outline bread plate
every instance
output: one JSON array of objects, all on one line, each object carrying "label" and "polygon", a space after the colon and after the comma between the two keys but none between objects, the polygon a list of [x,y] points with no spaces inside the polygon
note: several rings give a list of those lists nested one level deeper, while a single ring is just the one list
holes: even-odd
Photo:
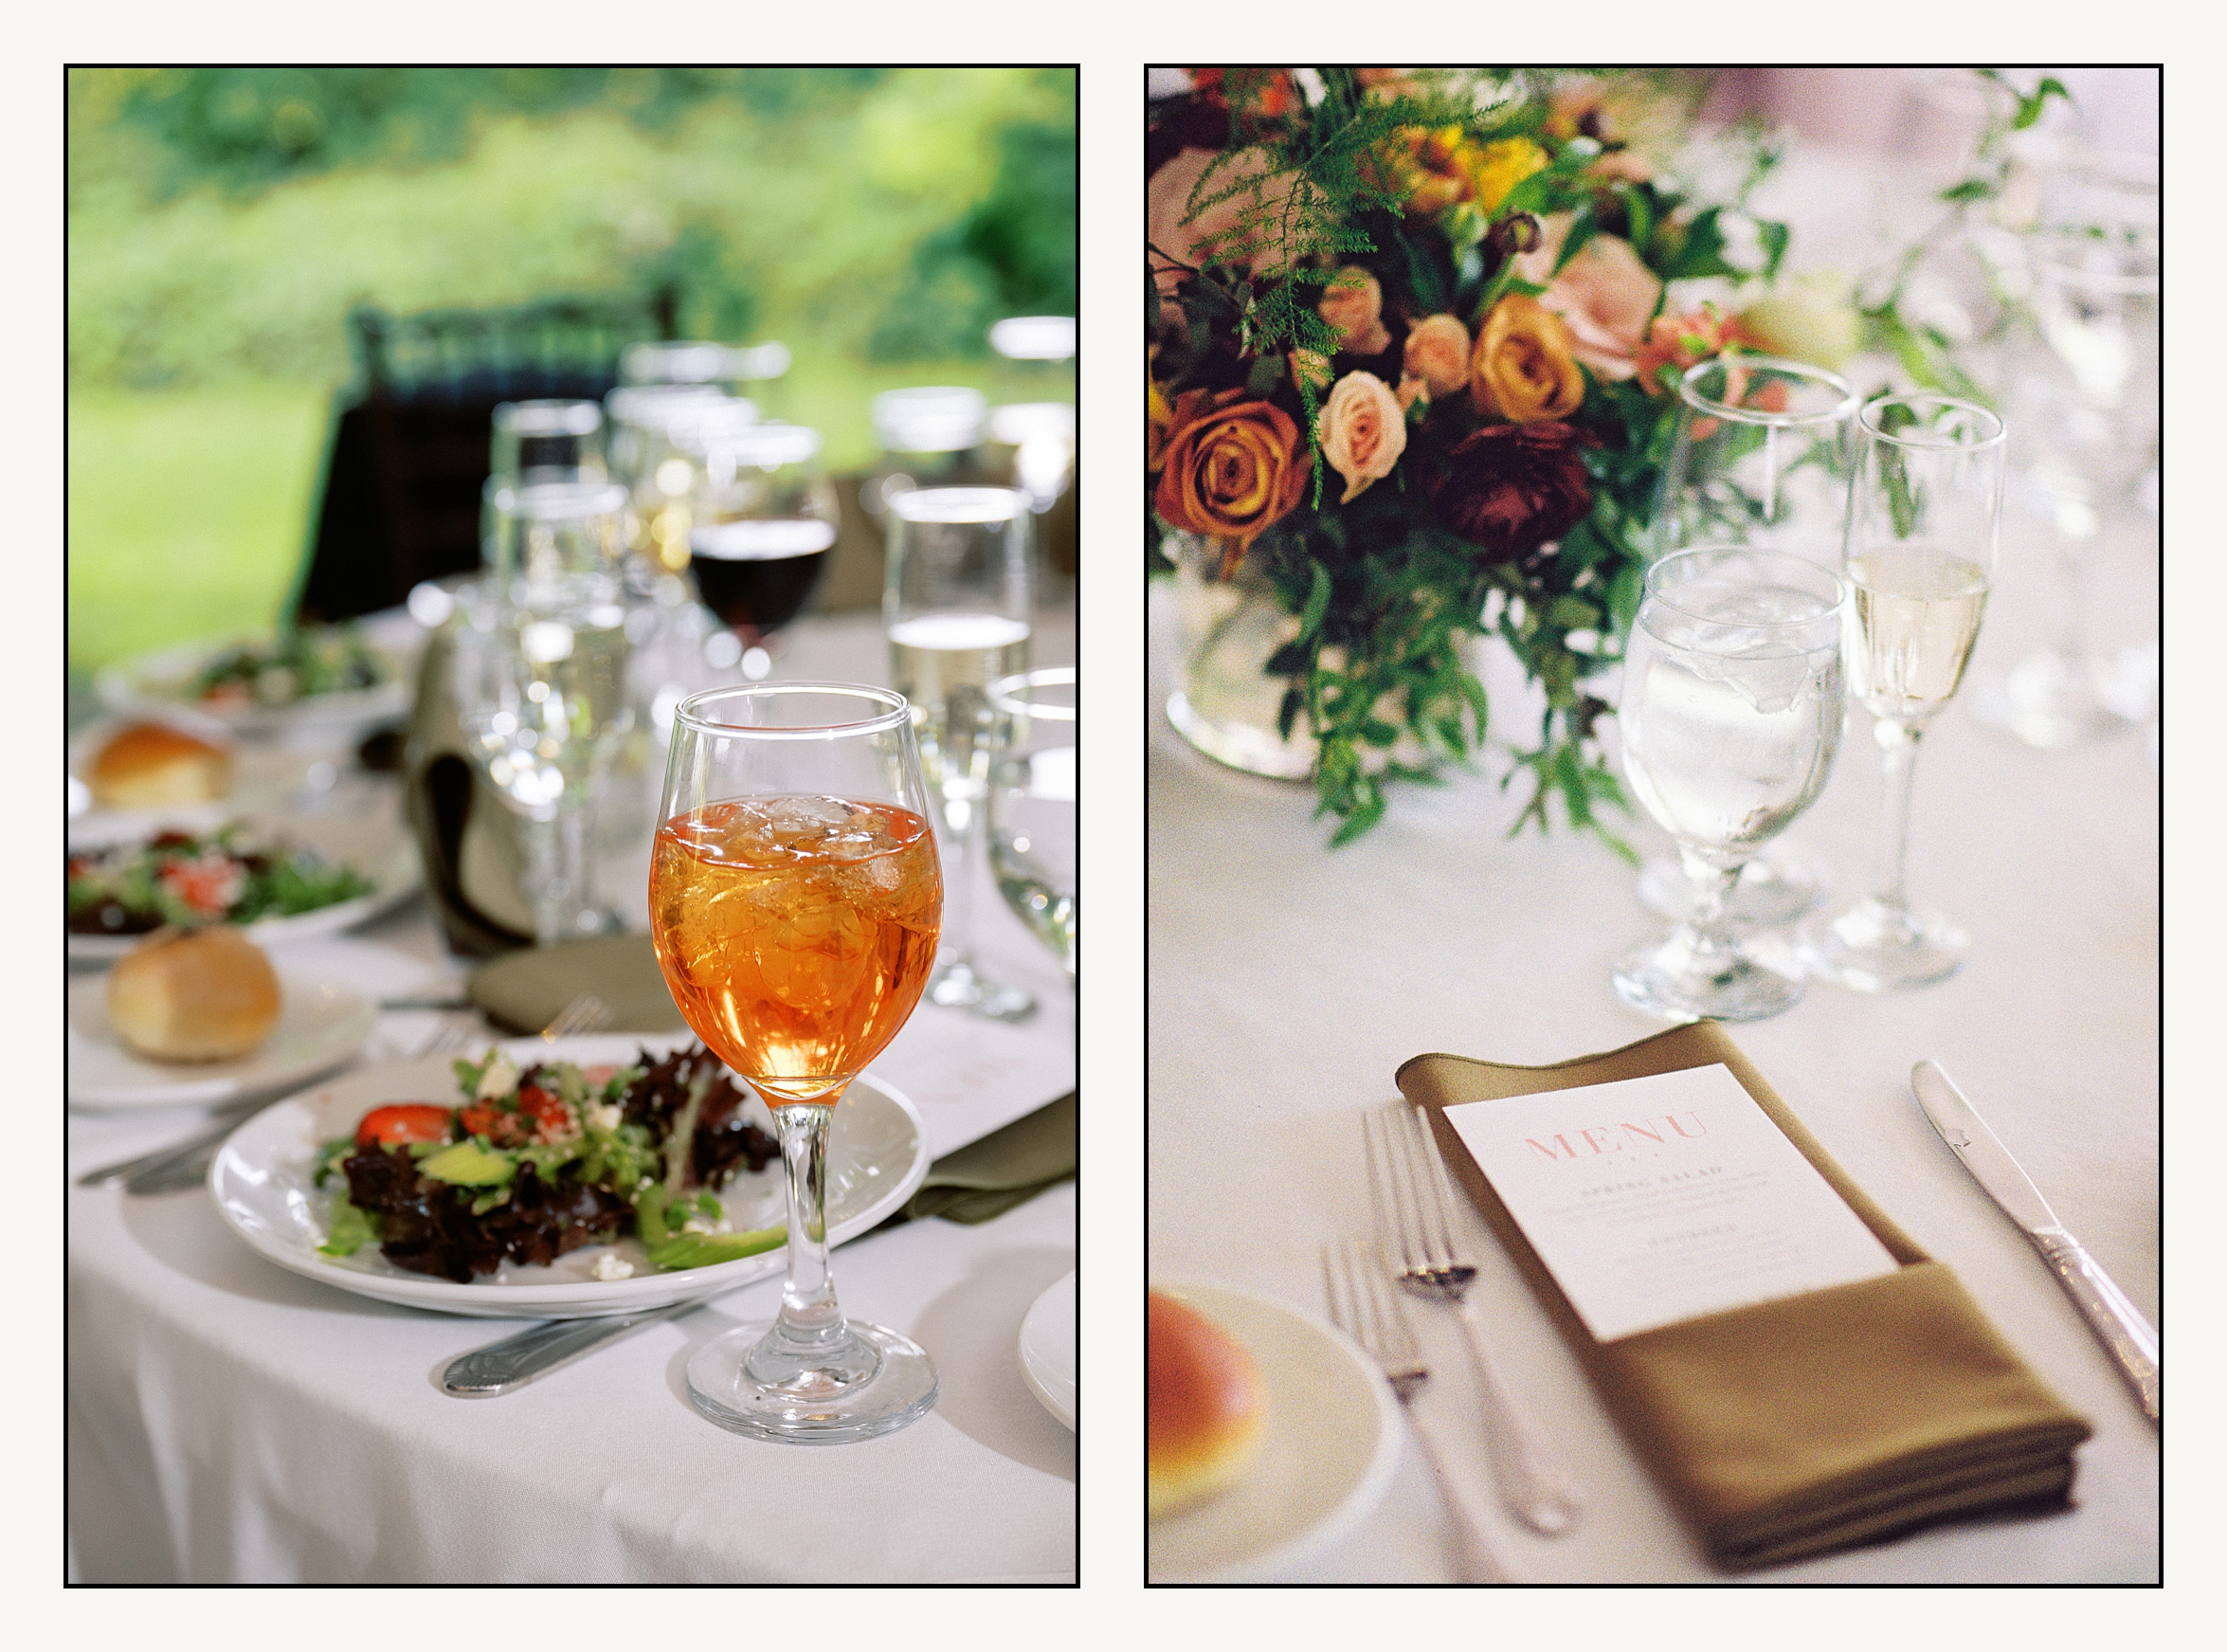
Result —
[{"label": "bread plate", "polygon": [[1028,1389],[1052,1416],[1071,1431],[1077,1427],[1077,1276],[1073,1269],[1039,1297],[1023,1319],[1017,1349],[1022,1374]]},{"label": "bread plate", "polygon": [[[472,1316],[538,1318],[608,1316],[707,1297],[786,1272],[786,1247],[702,1268],[654,1273],[637,1239],[581,1247],[548,1264],[506,1264],[492,1275],[463,1284],[395,1267],[371,1244],[345,1259],[320,1255],[335,1189],[312,1186],[313,1160],[320,1143],[351,1134],[371,1108],[392,1101],[453,1101],[457,1086],[447,1060],[405,1062],[352,1073],[275,1104],[238,1127],[211,1165],[209,1186],[221,1216],[244,1243],[277,1265],[339,1290],[396,1304]],[[826,1183],[829,1243],[836,1245],[867,1231],[895,1212],[917,1189],[930,1164],[925,1127],[911,1100],[870,1073],[860,1077],[836,1109],[830,1129]],[[599,1035],[550,1041],[533,1037],[500,1044],[521,1062],[562,1058],[585,1065],[629,1062],[644,1047],[657,1054],[687,1042],[684,1035]],[[776,1225],[786,1215],[782,1171],[777,1164],[739,1176],[720,1196],[736,1228]],[[592,1277],[597,1261],[613,1250],[636,1269],[633,1277],[607,1281]],[[745,1101],[746,1116],[767,1129],[771,1123],[754,1095]]]},{"label": "bread plate", "polygon": [[1159,1283],[1154,1288],[1212,1318],[1252,1354],[1266,1390],[1267,1417],[1260,1452],[1240,1480],[1204,1502],[1164,1516],[1148,1526],[1148,1579],[1155,1583],[1235,1583],[1265,1580],[1318,1552],[1349,1530],[1381,1500],[1397,1468],[1404,1422],[1384,1374],[1354,1343],[1337,1332],[1276,1302],[1217,1287]]},{"label": "bread plate", "polygon": [[256,1051],[236,1061],[171,1065],[144,1060],[124,1047],[110,1023],[106,1006],[107,975],[87,975],[72,980],[67,988],[66,1091],[70,1106],[85,1110],[113,1111],[212,1104],[282,1092],[346,1062],[362,1046],[376,1018],[377,1008],[342,983],[281,970],[282,1006],[279,1023]]}]

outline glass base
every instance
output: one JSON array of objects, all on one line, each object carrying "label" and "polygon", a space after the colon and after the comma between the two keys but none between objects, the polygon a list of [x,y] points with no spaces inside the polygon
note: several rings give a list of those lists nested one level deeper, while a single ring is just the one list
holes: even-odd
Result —
[{"label": "glass base", "polygon": [[2128,727],[2128,718],[2110,702],[2110,667],[2104,662],[2047,650],[2028,657],[1999,681],[1975,684],[1974,713],[1983,723],[2037,749],[2061,749],[2088,744],[2116,735]]},{"label": "glass base", "polygon": [[1037,1005],[1033,996],[1023,989],[989,981],[965,961],[955,960],[940,965],[932,975],[925,992],[929,1000],[940,1006],[964,1009],[990,1020],[1020,1021],[1033,1014]]},{"label": "glass base", "polygon": [[1958,971],[1969,949],[1968,935],[1937,915],[1891,906],[1868,896],[1820,928],[1805,928],[1797,943],[1801,963],[1813,974],[1853,990],[1874,993],[1927,985],[1945,979]]},{"label": "glass base", "polygon": [[1286,740],[1277,735],[1273,721],[1260,725],[1235,719],[1216,719],[1202,714],[1180,689],[1169,696],[1166,709],[1170,724],[1196,751],[1229,768],[1273,779],[1298,781],[1312,777],[1316,753],[1315,742],[1307,736]]},{"label": "glass base", "polygon": [[1783,946],[1745,938],[1729,951],[1700,952],[1692,930],[1682,928],[1635,946],[1619,959],[1611,977],[1620,999],[1644,1012],[1677,1023],[1708,1019],[1731,1022],[1761,1020],[1783,1012],[1802,999],[1804,984],[1801,966]]},{"label": "glass base", "polygon": [[[1824,897],[1821,872],[1791,844],[1774,842],[1743,866],[1728,899],[1723,916],[1725,922],[1741,927],[1771,928],[1791,924],[1814,909]],[[1639,877],[1639,897],[1643,906],[1659,916],[1680,922],[1692,921],[1698,890],[1675,854],[1646,862]]]},{"label": "glass base", "polygon": [[688,1360],[687,1376],[690,1403],[701,1415],[730,1431],[763,1439],[804,1444],[848,1443],[902,1429],[933,1408],[939,1384],[932,1362],[920,1347],[893,1330],[853,1320],[846,1339],[834,1349],[800,1359],[773,1343],[774,1321],[741,1326],[706,1343]]}]

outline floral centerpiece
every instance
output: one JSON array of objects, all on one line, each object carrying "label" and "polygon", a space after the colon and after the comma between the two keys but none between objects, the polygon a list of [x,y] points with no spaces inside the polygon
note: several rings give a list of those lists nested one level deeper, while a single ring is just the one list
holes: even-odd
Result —
[{"label": "floral centerpiece", "polygon": [[[1206,68],[1150,110],[1149,279],[1151,554],[1163,570],[1187,554],[1202,580],[1259,582],[1283,620],[1257,670],[1278,683],[1275,735],[1313,745],[1307,769],[1343,844],[1381,819],[1389,782],[1430,779],[1483,752],[1490,705],[1466,649],[1482,635],[1503,642],[1546,696],[1536,744],[1513,752],[1533,790],[1515,825],[1548,826],[1549,799],[1628,855],[1601,811],[1629,808],[1595,740],[1606,704],[1589,685],[1620,654],[1641,594],[1647,524],[1674,429],[1679,374],[1702,360],[1747,347],[1801,354],[1817,318],[1799,293],[1771,294],[1787,231],[1746,213],[1743,201],[1775,156],[1761,141],[1747,150],[1742,178],[1711,201],[1675,181],[1664,161],[1694,100],[1677,82],[1511,71]],[[1767,296],[1735,315],[1722,300],[1752,282]]]}]

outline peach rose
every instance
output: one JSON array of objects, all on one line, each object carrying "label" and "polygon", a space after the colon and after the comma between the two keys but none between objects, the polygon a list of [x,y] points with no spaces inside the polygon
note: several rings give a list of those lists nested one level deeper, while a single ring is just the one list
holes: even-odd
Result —
[{"label": "peach rose", "polygon": [[1314,351],[1300,349],[1288,353],[1288,365],[1294,388],[1305,395],[1311,388],[1316,391],[1330,386],[1333,376],[1332,364],[1329,358]]},{"label": "peach rose", "polygon": [[[1183,263],[1197,266],[1215,262],[1244,264],[1256,275],[1271,274],[1285,267],[1281,240],[1248,239],[1239,231],[1240,213],[1254,205],[1249,190],[1206,209],[1188,225],[1182,222],[1193,189],[1222,154],[1187,146],[1151,176],[1148,186],[1148,239],[1151,246]],[[1269,175],[1269,158],[1259,149],[1247,149],[1215,171],[1206,191],[1215,194],[1230,185],[1261,177],[1260,203],[1273,209],[1280,206],[1289,196],[1294,180],[1291,174]],[[1154,256],[1150,259],[1162,295],[1172,294],[1186,275]]]},{"label": "peach rose", "polygon": [[1572,336],[1574,357],[1602,379],[1628,379],[1634,372],[1634,355],[1644,337],[1662,287],[1660,280],[1642,263],[1628,242],[1616,236],[1597,235],[1585,243],[1540,297],[1541,305],[1561,317]]},{"label": "peach rose", "polygon": [[1562,320],[1530,297],[1512,294],[1499,300],[1485,319],[1471,359],[1471,388],[1478,410],[1520,424],[1561,419],[1576,410],[1584,396],[1584,377],[1573,356],[1571,336]]},{"label": "peach rose", "polygon": [[1443,399],[1460,390],[1469,380],[1471,341],[1466,326],[1453,315],[1439,314],[1423,318],[1411,329],[1404,344],[1403,374],[1420,379],[1433,399]]},{"label": "peach rose", "polygon": [[1705,302],[1700,310],[1679,318],[1665,315],[1656,318],[1647,338],[1635,353],[1635,370],[1642,389],[1650,394],[1676,394],[1678,376],[1693,367],[1744,342],[1738,323],[1718,311],[1712,303]]},{"label": "peach rose", "polygon": [[1340,335],[1342,351],[1362,355],[1377,355],[1389,349],[1390,337],[1382,321],[1382,288],[1376,278],[1357,266],[1346,266],[1331,280],[1316,308],[1320,318]]},{"label": "peach rose", "polygon": [[1340,502],[1348,503],[1391,471],[1407,445],[1403,413],[1390,388],[1373,374],[1353,371],[1338,381],[1321,410],[1318,435],[1325,459],[1348,482]]},{"label": "peach rose", "polygon": [[1224,570],[1228,571],[1258,534],[1295,508],[1305,496],[1312,459],[1295,420],[1267,401],[1244,399],[1247,392],[1240,389],[1218,392],[1193,390],[1177,397],[1160,480],[1154,495],[1153,509],[1170,527],[1225,540]]}]

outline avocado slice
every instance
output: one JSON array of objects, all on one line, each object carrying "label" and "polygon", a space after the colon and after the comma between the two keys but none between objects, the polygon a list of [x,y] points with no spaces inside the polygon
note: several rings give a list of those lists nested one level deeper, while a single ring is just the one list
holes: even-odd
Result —
[{"label": "avocado slice", "polygon": [[477,1141],[467,1140],[449,1147],[419,1163],[416,1168],[428,1178],[464,1187],[489,1187],[509,1181],[516,1173],[516,1165],[507,1155],[480,1148]]}]

